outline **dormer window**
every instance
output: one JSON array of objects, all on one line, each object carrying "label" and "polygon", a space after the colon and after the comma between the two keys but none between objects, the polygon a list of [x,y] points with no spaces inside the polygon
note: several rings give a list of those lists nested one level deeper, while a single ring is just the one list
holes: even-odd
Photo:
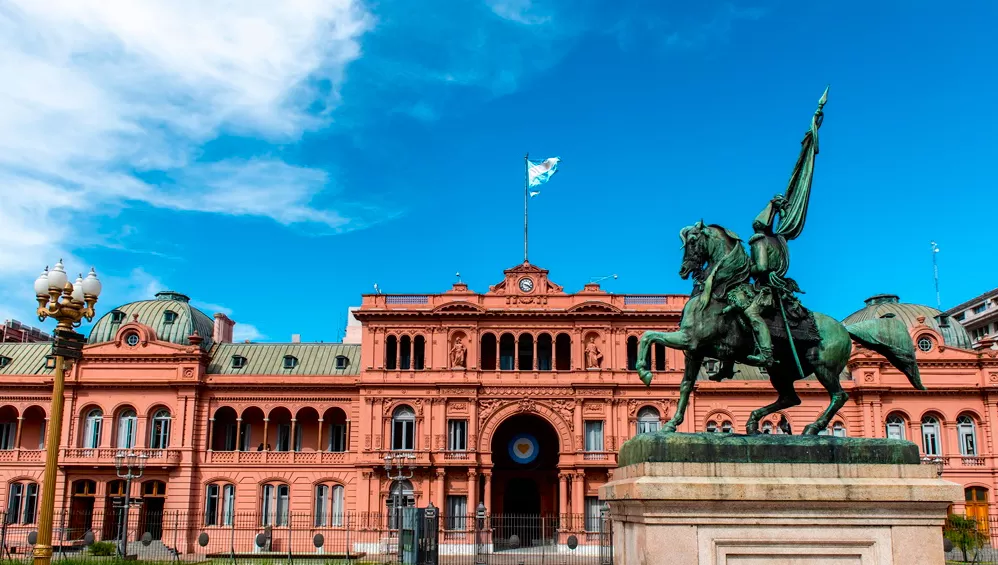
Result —
[{"label": "dormer window", "polygon": [[168,310],[164,312],[163,318],[164,324],[173,324],[177,317],[177,313],[173,311]]},{"label": "dormer window", "polygon": [[[347,368],[349,361],[347,357],[342,355],[340,355],[335,358],[335,369],[342,370]],[[4,365],[0,364],[0,368]]]},{"label": "dormer window", "polygon": [[7,366],[12,360],[11,358],[3,356],[0,356],[0,368],[3,368]]},{"label": "dormer window", "polygon": [[232,355],[231,367],[234,369],[241,369],[245,367],[247,360],[245,357],[237,355]]},{"label": "dormer window", "polygon": [[45,367],[48,369],[54,369],[56,365],[56,360],[54,356],[48,355],[50,356],[46,356]]},{"label": "dormer window", "polygon": [[294,369],[298,364],[298,359],[291,355],[286,355],[283,359],[283,369]]},{"label": "dormer window", "polygon": [[121,311],[115,310],[111,312],[111,324],[119,324],[123,322],[125,318],[125,313]]}]

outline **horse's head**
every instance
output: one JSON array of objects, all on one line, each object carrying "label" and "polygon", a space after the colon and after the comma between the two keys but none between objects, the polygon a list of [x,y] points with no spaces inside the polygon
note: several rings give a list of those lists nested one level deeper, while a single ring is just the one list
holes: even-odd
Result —
[{"label": "horse's head", "polygon": [[709,258],[709,252],[707,243],[709,227],[701,220],[696,225],[684,227],[680,233],[680,237],[683,242],[684,253],[679,274],[685,281],[691,274],[696,281],[702,280],[705,266]]}]

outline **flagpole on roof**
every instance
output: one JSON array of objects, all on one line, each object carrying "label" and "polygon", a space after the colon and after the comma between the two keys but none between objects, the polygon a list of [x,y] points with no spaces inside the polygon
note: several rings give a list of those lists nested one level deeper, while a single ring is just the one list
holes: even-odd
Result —
[{"label": "flagpole on roof", "polygon": [[525,173],[524,196],[524,263],[528,263],[528,210],[529,188],[529,152],[525,156]]}]

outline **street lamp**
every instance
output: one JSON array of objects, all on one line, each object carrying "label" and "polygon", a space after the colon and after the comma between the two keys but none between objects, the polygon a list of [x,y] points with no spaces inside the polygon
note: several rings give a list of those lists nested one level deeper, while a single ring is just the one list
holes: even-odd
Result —
[{"label": "street lamp", "polygon": [[[402,522],[400,514],[402,490],[402,481],[410,479],[414,476],[414,466],[415,454],[409,453],[386,453],[384,457],[384,468],[390,481],[390,493],[392,500],[391,522],[394,522],[395,527],[401,534]],[[401,535],[399,535],[398,551],[400,562],[402,557],[402,550]]]},{"label": "street lamp", "polygon": [[128,520],[131,501],[130,497],[132,480],[142,476],[148,457],[145,453],[137,455],[132,451],[126,452],[120,449],[115,456],[116,475],[126,481],[125,492],[125,499],[122,510],[123,516],[120,521],[119,554],[122,558],[127,558],[127,544]]},{"label": "street lamp", "polygon": [[94,306],[102,289],[93,267],[86,278],[80,275],[74,283],[70,283],[61,260],[51,269],[46,268],[33,284],[38,303],[37,314],[40,322],[50,317],[57,321],[53,351],[55,359],[51,413],[46,444],[46,457],[43,479],[37,542],[33,550],[34,565],[49,565],[52,554],[52,539],[56,478],[64,401],[64,380],[66,359],[80,359],[84,338],[73,330],[84,319],[91,321],[94,316]]}]

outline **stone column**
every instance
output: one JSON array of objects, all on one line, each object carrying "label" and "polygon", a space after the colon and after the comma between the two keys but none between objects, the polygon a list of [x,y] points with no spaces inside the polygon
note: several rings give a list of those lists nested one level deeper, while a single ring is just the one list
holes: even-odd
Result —
[{"label": "stone column", "polygon": [[569,475],[564,472],[558,473],[559,485],[558,508],[559,515],[563,520],[568,511],[568,479]]},{"label": "stone column", "polygon": [[491,493],[491,471],[483,470],[484,489],[484,493],[483,502],[486,507],[490,512],[492,508]]},{"label": "stone column", "polygon": [[[213,449],[212,438],[213,440],[213,430],[215,426],[215,417],[209,418],[209,423],[206,438],[206,451],[211,452]],[[171,430],[171,445],[173,442],[174,430]]]},{"label": "stone column", "polygon": [[584,471],[577,471],[574,475],[574,479],[572,487],[572,514],[578,516],[574,520],[573,527],[577,529],[581,529],[583,524],[584,502],[585,490],[585,476]]},{"label": "stone column", "polygon": [[[575,452],[583,449],[585,439],[584,436],[585,432],[583,420],[582,407],[582,402],[578,399],[575,403],[573,418],[574,424],[574,429],[577,437],[582,437],[582,443],[579,445],[573,445],[566,451]],[[576,438],[572,438],[574,442]]]},{"label": "stone column", "polygon": [[103,414],[101,422],[101,433],[99,443],[99,448],[108,448],[112,447],[115,440],[114,436],[117,430],[114,429],[113,422],[113,416],[107,414]]},{"label": "stone column", "polygon": [[533,350],[532,365],[531,369],[535,370],[539,369],[538,354],[538,336],[534,336],[533,343]]},{"label": "stone column", "polygon": [[289,442],[290,451],[294,452],[298,450],[296,444],[296,434],[297,422],[296,418],[292,418],[291,421],[290,433]]},{"label": "stone column", "polygon": [[263,432],[263,451],[265,452],[270,450],[269,441],[269,418],[264,418],[263,421],[264,425]]},{"label": "stone column", "polygon": [[477,508],[478,504],[477,469],[472,468],[468,470],[468,498],[469,508],[473,510]]},{"label": "stone column", "polygon": [[519,346],[520,336],[516,336],[514,340],[513,363],[513,371],[519,370]]},{"label": "stone column", "polygon": [[352,432],[351,423],[351,419],[347,418],[345,421],[345,428],[344,435],[345,433],[344,442],[344,451],[347,452],[351,451],[351,430]]},{"label": "stone column", "polygon": [[322,436],[324,421],[321,415],[318,421],[317,440],[317,444],[316,451],[320,452],[325,451],[322,444]]},{"label": "stone column", "polygon": [[435,468],[435,485],[433,491],[435,499],[435,504],[440,511],[443,511],[446,502],[445,491],[445,481],[446,469],[442,468]]},{"label": "stone column", "polygon": [[21,449],[21,439],[24,416],[17,416],[17,423],[15,435],[14,449]]}]

